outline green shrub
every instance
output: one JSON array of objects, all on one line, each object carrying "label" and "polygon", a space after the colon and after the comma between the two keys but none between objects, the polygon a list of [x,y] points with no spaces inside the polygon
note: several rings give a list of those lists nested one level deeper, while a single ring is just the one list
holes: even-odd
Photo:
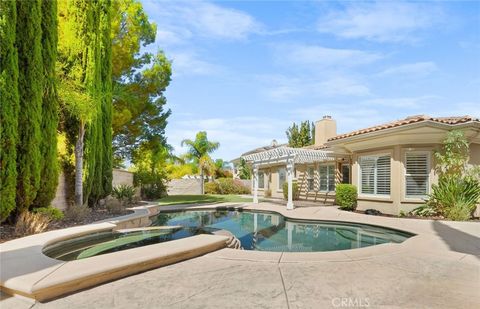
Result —
[{"label": "green shrub", "polygon": [[357,189],[354,185],[348,184],[337,184],[336,187],[336,204],[341,207],[340,208],[340,209],[347,210],[354,210],[356,209],[357,199]]},{"label": "green shrub", "polygon": [[41,214],[47,216],[50,220],[54,221],[58,221],[63,219],[64,218],[64,214],[61,210],[50,206],[48,207],[35,208],[31,211],[38,214]]},{"label": "green shrub", "polygon": [[230,178],[220,178],[212,182],[206,182],[204,186],[205,194],[224,194],[222,195],[231,194],[250,194],[250,189],[244,185],[241,181]]},{"label": "green shrub", "polygon": [[212,182],[208,182],[204,184],[204,190],[205,194],[219,194],[219,187],[217,182],[213,181]]},{"label": "green shrub", "polygon": [[112,190],[112,195],[118,200],[125,206],[129,206],[133,204],[133,201],[135,193],[135,189],[133,186],[125,185],[121,185],[114,187]]},{"label": "green shrub", "polygon": [[472,178],[442,177],[437,184],[432,185],[432,193],[428,196],[427,206],[428,206],[436,210],[436,212],[451,220],[461,220],[462,217],[469,219],[475,210],[477,204],[480,200],[480,184],[478,180]]},{"label": "green shrub", "polygon": [[[293,194],[292,199],[294,200],[298,200],[300,195],[297,182],[292,182],[292,188]],[[285,200],[288,200],[288,182],[284,182],[283,187],[283,195]]]},{"label": "green shrub", "polygon": [[424,204],[426,205],[422,205],[414,209],[410,212],[410,214],[424,217],[431,217],[439,215],[436,209],[430,205]]},{"label": "green shrub", "polygon": [[167,188],[165,184],[168,179],[164,171],[160,172],[137,171],[134,175],[134,185],[140,187],[140,191],[141,197],[148,200],[152,200],[161,198],[167,196]]},{"label": "green shrub", "polygon": [[465,221],[470,219],[472,215],[472,211],[470,205],[468,205],[462,202],[457,202],[454,206],[447,209],[446,209],[445,213],[445,217],[451,220],[456,221]]}]

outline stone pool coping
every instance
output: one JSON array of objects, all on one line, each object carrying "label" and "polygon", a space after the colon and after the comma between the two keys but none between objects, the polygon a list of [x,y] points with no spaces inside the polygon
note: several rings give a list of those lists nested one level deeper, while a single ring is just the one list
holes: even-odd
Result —
[{"label": "stone pool coping", "polygon": [[125,250],[74,261],[62,261],[50,258],[43,254],[43,249],[53,243],[88,234],[144,226],[150,222],[149,217],[159,212],[155,205],[148,205],[135,208],[134,213],[92,224],[51,231],[6,242],[0,245],[0,289],[11,295],[19,295],[41,301],[45,301],[103,283],[162,266],[171,264],[212,252],[225,247],[230,237],[216,235],[200,235],[173,241],[141,247],[130,250]]},{"label": "stone pool coping", "polygon": [[[0,281],[1,289],[10,294],[17,294],[43,301],[133,274],[202,255],[224,259],[279,263],[334,262],[364,260],[383,255],[395,255],[404,252],[423,252],[440,254],[456,260],[477,262],[480,257],[480,246],[478,239],[480,232],[480,224],[471,222],[444,222],[438,223],[457,231],[462,230],[462,235],[451,232],[455,240],[461,246],[460,250],[451,247],[435,229],[436,221],[379,217],[341,211],[333,207],[319,207],[299,208],[289,211],[279,205],[268,203],[224,203],[220,204],[162,206],[151,204],[134,208],[134,213],[93,224],[48,232],[10,241],[0,245],[0,258],[2,262],[0,273]],[[97,256],[82,260],[66,262],[48,258],[41,252],[46,245],[62,240],[94,232],[132,228],[149,225],[150,217],[162,211],[211,209],[226,208],[224,207],[273,212],[281,214],[289,219],[314,220],[325,220],[376,225],[410,232],[417,235],[399,244],[383,244],[359,249],[325,252],[276,252],[242,251],[225,248],[227,237],[212,235],[203,235]]]}]

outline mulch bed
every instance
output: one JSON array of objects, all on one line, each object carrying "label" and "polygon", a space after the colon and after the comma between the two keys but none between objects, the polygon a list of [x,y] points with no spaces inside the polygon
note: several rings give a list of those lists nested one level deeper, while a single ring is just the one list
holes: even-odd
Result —
[{"label": "mulch bed", "polygon": [[[82,225],[89,224],[98,221],[120,216],[127,214],[132,213],[132,211],[126,210],[121,213],[109,213],[106,209],[96,208],[92,208],[91,211],[83,220],[77,221],[66,220],[66,219],[59,221],[54,221],[49,224],[47,231],[55,230],[65,228]],[[0,243],[19,238],[24,236],[17,236],[15,233],[15,226],[13,225],[3,223],[0,227]]]},{"label": "mulch bed", "polygon": [[[381,213],[383,214],[376,214],[375,216],[389,217],[393,218],[412,219],[432,220],[438,220],[451,221],[441,216],[434,216],[428,217],[413,215],[400,216],[396,215],[386,214]],[[365,212],[366,211],[357,210],[353,211],[353,212],[361,214],[366,214]],[[480,219],[480,218],[473,218],[468,221],[479,221]],[[367,214],[368,215],[373,215],[371,214]]]}]

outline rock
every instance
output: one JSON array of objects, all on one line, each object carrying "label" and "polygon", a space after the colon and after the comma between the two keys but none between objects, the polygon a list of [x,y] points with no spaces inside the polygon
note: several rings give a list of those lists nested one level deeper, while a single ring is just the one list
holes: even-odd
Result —
[{"label": "rock", "polygon": [[366,211],[365,209],[365,214],[369,215],[373,215],[378,216],[376,215],[381,215],[383,214],[379,211],[375,209],[367,209]]}]

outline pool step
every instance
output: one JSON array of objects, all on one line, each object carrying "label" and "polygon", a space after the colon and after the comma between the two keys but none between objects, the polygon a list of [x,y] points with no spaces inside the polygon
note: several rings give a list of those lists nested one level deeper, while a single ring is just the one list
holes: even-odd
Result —
[{"label": "pool step", "polygon": [[239,239],[233,236],[232,236],[227,240],[226,244],[227,248],[235,249],[239,250],[243,250],[241,243]]}]

